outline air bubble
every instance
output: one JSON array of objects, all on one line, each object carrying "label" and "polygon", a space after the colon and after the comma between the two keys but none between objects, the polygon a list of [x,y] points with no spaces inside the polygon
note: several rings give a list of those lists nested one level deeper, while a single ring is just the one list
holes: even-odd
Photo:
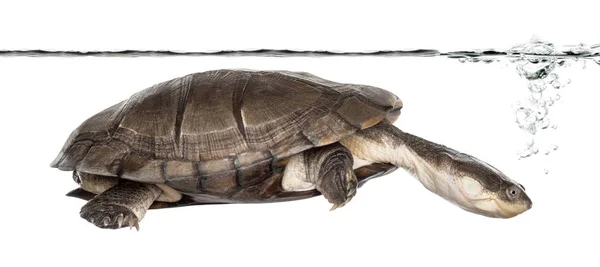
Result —
[{"label": "air bubble", "polygon": [[549,170],[548,169],[544,169],[544,172],[545,174],[549,174]]},{"label": "air bubble", "polygon": [[547,62],[534,63],[528,62],[517,66],[517,71],[520,76],[529,80],[536,80],[546,78],[554,69],[556,64],[552,61]]},{"label": "air bubble", "polygon": [[537,104],[541,107],[545,107],[547,104],[546,100],[540,99],[541,100],[537,100]]},{"label": "air bubble", "polygon": [[566,60],[562,60],[556,64],[560,65],[558,66],[561,67],[569,67],[571,64],[571,62]]},{"label": "air bubble", "polygon": [[532,134],[535,134],[537,130],[535,126],[535,123],[537,120],[532,110],[527,108],[521,107],[516,112],[516,122],[519,124],[520,128]]},{"label": "air bubble", "polygon": [[457,60],[461,63],[465,63],[466,61],[466,59],[464,58],[460,58]]},{"label": "air bubble", "polygon": [[549,150],[545,150],[544,153],[545,155],[549,155],[550,153],[550,151]]},{"label": "air bubble", "polygon": [[537,103],[537,100],[541,99],[543,96],[544,95],[540,92],[532,92],[530,96],[530,101],[534,103]]},{"label": "air bubble", "polygon": [[547,129],[550,123],[549,124],[549,120],[548,118],[544,118],[541,120],[537,121],[536,126],[542,129]]},{"label": "air bubble", "polygon": [[527,148],[529,148],[533,147],[534,143],[535,142],[533,138],[531,139],[529,139],[526,143]]},{"label": "air bubble", "polygon": [[540,92],[544,91],[547,87],[546,83],[542,81],[533,81],[535,82],[530,82],[528,85],[529,90],[532,92]]},{"label": "air bubble", "polygon": [[536,116],[538,120],[544,119],[548,113],[548,109],[545,107],[541,106],[537,108],[536,109]]}]

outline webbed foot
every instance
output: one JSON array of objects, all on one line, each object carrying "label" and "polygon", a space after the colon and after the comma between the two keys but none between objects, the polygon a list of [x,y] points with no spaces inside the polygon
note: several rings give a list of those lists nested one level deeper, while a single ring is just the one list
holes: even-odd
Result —
[{"label": "webbed foot", "polygon": [[139,231],[139,219],[132,211],[125,207],[113,204],[104,204],[91,201],[83,207],[79,215],[84,219],[100,228],[117,229],[129,226],[130,228],[134,227]]},{"label": "webbed foot", "polygon": [[136,227],[139,231],[139,223],[143,218],[150,205],[155,201],[163,191],[156,185],[146,184],[125,180],[121,180],[118,184],[98,195],[85,204],[81,209],[80,216],[98,227],[108,229],[118,229],[124,227]]}]

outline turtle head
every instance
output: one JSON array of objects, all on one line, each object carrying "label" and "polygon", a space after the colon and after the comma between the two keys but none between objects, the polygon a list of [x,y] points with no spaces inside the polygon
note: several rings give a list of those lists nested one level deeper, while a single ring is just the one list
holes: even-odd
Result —
[{"label": "turtle head", "polygon": [[510,218],[518,215],[528,210],[532,207],[532,202],[526,193],[524,187],[509,178],[504,174],[492,166],[472,156],[461,153],[456,154],[452,153],[450,163],[448,164],[451,169],[448,173],[455,182],[450,194],[453,202],[464,209],[484,216],[500,218]]}]

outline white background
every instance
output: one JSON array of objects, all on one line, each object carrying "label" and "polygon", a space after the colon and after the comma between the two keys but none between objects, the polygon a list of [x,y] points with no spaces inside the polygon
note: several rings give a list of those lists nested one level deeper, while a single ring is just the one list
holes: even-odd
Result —
[{"label": "white background", "polygon": [[[561,93],[562,99],[552,110],[551,118],[559,127],[551,133],[551,142],[561,147],[551,155],[518,161],[514,153],[523,147],[523,135],[514,122],[511,104],[528,96],[526,84],[514,71],[514,66],[458,63],[454,60],[434,58],[262,58],[251,57],[147,58],[54,58],[0,57],[0,100],[2,181],[0,228],[0,266],[50,265],[71,266],[387,266],[536,266],[543,265],[598,266],[598,241],[600,237],[597,193],[599,181],[597,153],[600,149],[597,126],[598,66],[589,61],[586,69],[577,68],[568,87]],[[203,206],[150,211],[142,222],[140,231],[98,229],[78,217],[83,201],[63,196],[76,186],[69,174],[48,167],[73,129],[89,116],[155,83],[186,74],[217,68],[285,69],[307,71],[334,81],[370,84],[393,91],[404,100],[405,107],[397,125],[407,131],[476,156],[493,164],[524,185],[534,202],[533,209],[511,220],[491,219],[468,213],[432,194],[402,170],[368,183],[348,205],[331,213],[323,197],[280,204]],[[600,43],[596,14],[588,2],[514,1],[462,1],[397,4],[368,1],[368,5],[343,2],[326,4],[301,0],[295,4],[221,1],[217,4],[197,4],[172,1],[166,4],[99,1],[94,4],[20,1],[3,1],[0,13],[0,49],[108,50],[133,49],[209,50],[271,48],[343,50],[365,50],[430,48],[444,50],[487,48],[504,49],[529,40],[533,35],[561,44]]]}]

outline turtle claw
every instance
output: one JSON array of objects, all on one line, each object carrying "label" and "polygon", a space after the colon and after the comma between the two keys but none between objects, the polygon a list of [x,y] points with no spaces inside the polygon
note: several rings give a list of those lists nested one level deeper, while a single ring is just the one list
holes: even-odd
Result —
[{"label": "turtle claw", "polygon": [[338,208],[344,207],[343,206],[347,203],[343,203],[339,204],[341,203],[336,203],[335,205],[334,203],[330,210],[331,211],[333,211],[337,209]]},{"label": "turtle claw", "polygon": [[[139,230],[139,224],[137,219],[132,219],[134,220],[128,220],[128,224],[130,231],[134,226],[138,232]],[[127,217],[126,219],[128,219]]]},{"label": "turtle claw", "polygon": [[331,207],[330,211],[336,210],[338,208],[344,207],[351,199],[353,195],[348,198],[347,199],[345,202],[341,203],[337,203],[333,204],[332,209]]},{"label": "turtle claw", "polygon": [[341,206],[338,204],[333,204],[333,205],[330,209],[330,211],[332,211],[338,208],[339,207]]},{"label": "turtle claw", "polygon": [[124,217],[123,214],[119,214],[116,218],[117,228],[121,228],[123,224]]}]

